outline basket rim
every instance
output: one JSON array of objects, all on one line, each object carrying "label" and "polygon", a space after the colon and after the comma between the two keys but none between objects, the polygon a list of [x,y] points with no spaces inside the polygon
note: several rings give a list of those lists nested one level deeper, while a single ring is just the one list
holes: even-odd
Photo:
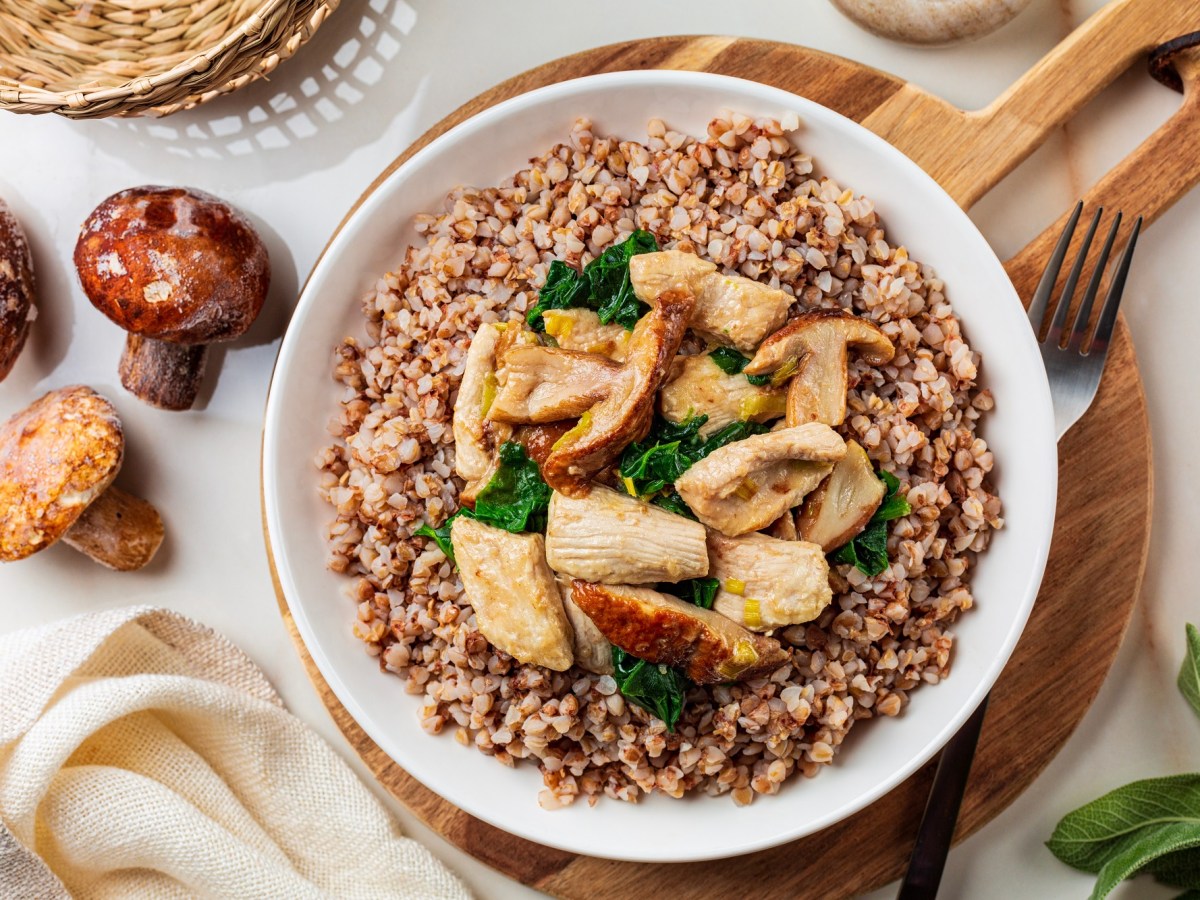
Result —
[{"label": "basket rim", "polygon": [[[220,58],[239,47],[245,40],[255,38],[263,29],[268,18],[282,8],[302,5],[292,0],[262,0],[259,6],[236,27],[215,43],[169,69],[149,75],[143,75],[118,85],[90,90],[53,91],[24,85],[14,79],[0,76],[0,108],[34,107],[43,111],[53,111],[66,107],[74,111],[80,111],[97,104],[110,104],[133,98],[148,97],[157,89],[177,83],[187,77],[205,72]],[[325,8],[335,10],[340,0],[316,0],[305,19]],[[210,86],[205,90],[194,92],[196,96],[214,88]],[[277,52],[277,48],[271,48],[271,53]]]}]

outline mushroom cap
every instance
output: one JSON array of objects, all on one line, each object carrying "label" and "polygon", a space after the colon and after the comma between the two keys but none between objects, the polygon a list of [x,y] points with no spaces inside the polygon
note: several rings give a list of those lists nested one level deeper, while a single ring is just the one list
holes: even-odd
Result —
[{"label": "mushroom cap", "polygon": [[820,347],[841,343],[856,350],[863,359],[873,366],[891,361],[895,352],[894,346],[878,326],[866,319],[842,309],[813,309],[797,316],[765,340],[744,370],[746,375],[758,375],[771,373],[788,361]]},{"label": "mushroom cap", "polygon": [[0,507],[5,513],[0,520],[0,561],[20,560],[56,542],[86,509],[113,481],[123,461],[124,441],[122,426],[112,403],[86,386],[69,386],[48,393],[11,417],[0,429]]},{"label": "mushroom cap", "polygon": [[207,193],[187,188],[146,186],[124,190],[105,199],[83,223],[73,258],[85,293],[94,306],[126,331],[155,339],[185,344],[208,343],[236,338],[249,328],[261,309],[269,287],[270,273],[267,250],[247,219],[229,204]]},{"label": "mushroom cap", "polygon": [[25,342],[34,314],[33,306],[34,286],[32,257],[24,231],[4,201],[0,198],[0,381],[5,378],[14,364]]}]

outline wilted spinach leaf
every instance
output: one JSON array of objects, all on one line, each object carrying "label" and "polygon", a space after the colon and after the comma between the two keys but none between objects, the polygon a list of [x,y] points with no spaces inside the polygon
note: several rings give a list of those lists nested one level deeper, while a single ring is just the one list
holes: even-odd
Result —
[{"label": "wilted spinach leaf", "polygon": [[461,515],[513,533],[545,530],[547,509],[552,490],[544,483],[535,461],[530,458],[520,443],[511,440],[500,447],[498,469],[486,486],[477,494],[474,510],[463,506],[437,528],[424,524],[412,534],[433,539],[448,558],[456,563],[450,533],[453,521]]},{"label": "wilted spinach leaf", "polygon": [[659,586],[661,590],[704,609],[712,609],[720,584],[719,579],[703,577],[685,580],[677,583],[664,583]]},{"label": "wilted spinach leaf", "polygon": [[686,693],[692,682],[680,671],[664,665],[649,663],[634,656],[614,645],[612,651],[614,677],[621,694],[628,700],[661,719],[672,732],[682,712]]},{"label": "wilted spinach leaf", "polygon": [[633,255],[658,251],[657,241],[649,232],[637,230],[622,242],[612,245],[578,272],[562,261],[552,261],[545,283],[539,292],[538,302],[527,314],[527,322],[537,332],[545,329],[543,314],[548,309],[583,307],[596,311],[602,324],[617,323],[631,330],[647,308],[634,294],[629,275],[629,260]]},{"label": "wilted spinach leaf", "polygon": [[546,514],[551,491],[542,478],[536,462],[530,458],[521,443],[509,440],[501,446],[499,453],[500,464],[496,473],[486,486],[477,494],[473,517],[487,524],[515,533],[530,531],[544,531],[546,526]]},{"label": "wilted spinach leaf", "polygon": [[848,543],[829,554],[834,562],[853,565],[866,575],[872,577],[884,571],[888,567],[887,544],[888,529],[886,525],[888,521],[907,515],[911,512],[911,507],[906,498],[899,494],[900,481],[887,470],[878,470],[878,476],[885,484],[888,491],[866,527]]},{"label": "wilted spinach leaf", "polygon": [[[721,346],[710,352],[709,357],[727,374],[737,374],[742,373],[747,364],[751,361],[733,348]],[[745,375],[747,381],[753,385],[760,386],[767,384],[772,377],[768,375]]]}]

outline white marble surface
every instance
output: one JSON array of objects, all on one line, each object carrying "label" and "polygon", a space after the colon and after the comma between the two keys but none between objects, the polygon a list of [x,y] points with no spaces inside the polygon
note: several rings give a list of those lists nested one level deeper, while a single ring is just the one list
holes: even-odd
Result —
[{"label": "white marble surface", "polygon": [[[0,630],[5,631],[87,610],[140,602],[165,604],[210,624],[238,642],[264,667],[294,712],[320,731],[369,779],[329,718],[302,670],[275,608],[260,531],[257,467],[261,416],[271,364],[298,287],[342,214],[380,169],[427,127],[469,98],[503,78],[565,53],[626,38],[673,33],[725,33],[781,39],[836,52],[902,76],[968,109],[988,103],[1101,0],[1037,0],[1009,26],[975,44],[932,51],[894,45],[862,33],[821,0],[782,4],[765,0],[615,3],[602,9],[572,0],[550,5],[527,0],[485,4],[466,0],[347,0],[306,49],[267,82],[171,119],[72,123],[55,117],[0,116],[0,190],[30,231],[40,283],[41,317],[24,356],[0,389],[0,415],[6,416],[51,387],[85,381],[116,400],[126,424],[130,450],[121,483],[153,500],[163,511],[170,537],[157,560],[140,574],[111,574],[62,546],[0,569]],[[1197,191],[1160,220],[1141,244],[1126,303],[1150,402],[1156,469],[1155,515],[1146,583],[1130,631],[1099,698],[1070,742],[1029,792],[951,856],[943,896],[980,898],[1084,896],[1091,880],[1060,865],[1042,846],[1061,814],[1131,778],[1185,771],[1200,759],[1200,727],[1174,691],[1185,619],[1200,620],[1190,569],[1195,543],[1192,516],[1200,501],[1191,448],[1200,440],[1190,339],[1200,326],[1194,277],[1178,275],[1173,261],[1193,259],[1200,242],[1200,195]],[[123,336],[86,303],[69,263],[78,225],[100,198],[140,183],[183,183],[213,191],[245,209],[261,229],[272,255],[275,281],[267,309],[247,337],[216,354],[200,410],[187,414],[156,412],[123,393],[115,374]],[[1126,75],[978,205],[972,216],[1003,258],[1016,250],[1177,108],[1178,96],[1150,81],[1140,68]],[[486,899],[538,896],[462,855],[392,803],[413,834],[424,839]],[[1120,888],[1120,897],[1168,897],[1170,893],[1144,880]],[[1047,682],[1046,703],[1071,686]]]}]

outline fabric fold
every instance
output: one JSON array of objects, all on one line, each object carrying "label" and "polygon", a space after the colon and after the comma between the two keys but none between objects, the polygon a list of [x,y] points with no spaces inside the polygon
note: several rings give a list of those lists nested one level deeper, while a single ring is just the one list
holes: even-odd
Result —
[{"label": "fabric fold", "polygon": [[327,744],[288,712],[260,669],[237,647],[211,630],[169,610],[136,607],[85,615],[0,638],[0,862],[0,896],[76,897],[323,897],[461,900],[470,894],[425,848],[401,834],[397,823]]}]

